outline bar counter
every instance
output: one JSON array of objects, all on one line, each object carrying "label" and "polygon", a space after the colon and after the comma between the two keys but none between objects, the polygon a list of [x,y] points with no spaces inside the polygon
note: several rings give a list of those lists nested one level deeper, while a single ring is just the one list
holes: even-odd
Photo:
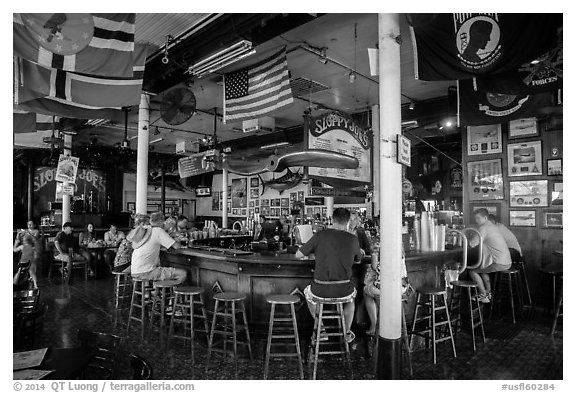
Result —
[{"label": "bar counter", "polygon": [[[269,316],[269,307],[264,297],[271,294],[281,294],[294,293],[301,297],[301,301],[297,306],[298,325],[304,329],[310,328],[312,319],[305,304],[303,294],[304,288],[312,282],[314,271],[314,259],[312,254],[309,259],[299,259],[293,254],[269,252],[256,252],[244,255],[241,250],[234,255],[235,250],[214,249],[206,248],[187,248],[176,250],[163,251],[161,255],[162,265],[183,268],[188,272],[187,282],[193,285],[203,287],[209,295],[205,297],[207,309],[211,310],[213,306],[211,293],[219,290],[240,292],[247,295],[246,304],[250,328],[257,333],[266,332]],[[416,288],[425,285],[433,285],[439,282],[439,272],[444,264],[459,260],[462,253],[461,248],[442,252],[410,253],[406,256],[406,265],[410,283]],[[355,325],[367,325],[367,318],[363,302],[363,283],[365,271],[371,260],[368,256],[362,262],[354,264],[352,281],[357,289]],[[407,316],[410,320],[414,299],[408,305]]]}]

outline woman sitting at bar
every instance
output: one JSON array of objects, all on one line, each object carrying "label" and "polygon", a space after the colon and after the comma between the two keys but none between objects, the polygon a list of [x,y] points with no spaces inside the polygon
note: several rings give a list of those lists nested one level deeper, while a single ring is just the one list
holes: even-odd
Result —
[{"label": "woman sitting at bar", "polygon": [[[489,214],[486,208],[482,208],[474,211],[474,219],[483,238],[482,259],[482,263],[480,267],[476,269],[469,269],[468,271],[472,279],[478,286],[479,293],[478,300],[483,303],[489,303],[491,299],[491,289],[489,273],[506,270],[511,267],[511,256],[505,241],[498,228],[488,219]],[[470,244],[473,248],[468,252],[468,260],[473,263],[478,260],[478,251],[479,240],[477,237],[470,240]]]}]

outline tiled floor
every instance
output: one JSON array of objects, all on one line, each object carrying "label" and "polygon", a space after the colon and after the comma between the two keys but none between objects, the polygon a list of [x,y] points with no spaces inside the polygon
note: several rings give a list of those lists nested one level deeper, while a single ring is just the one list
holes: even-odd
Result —
[{"label": "tiled floor", "polygon": [[[127,311],[122,312],[115,322],[112,299],[113,282],[112,277],[85,282],[77,278],[68,285],[62,285],[57,277],[51,284],[46,278],[40,281],[41,297],[49,306],[44,329],[34,346],[38,348],[47,346],[58,347],[72,347],[76,345],[75,336],[78,328],[117,334],[125,337],[123,351],[137,353],[150,361],[154,370],[154,379],[234,379],[233,362],[217,354],[214,358],[209,371],[205,373],[206,345],[201,333],[196,346],[196,366],[191,366],[189,345],[183,345],[182,341],[173,342],[167,351],[161,351],[157,328],[147,331],[144,342],[140,343],[139,329],[131,329],[130,335],[126,335]],[[562,379],[563,353],[562,323],[554,337],[549,336],[551,316],[526,312],[524,318],[515,325],[503,320],[486,322],[486,344],[480,344],[476,354],[471,350],[471,337],[465,333],[458,334],[456,341],[457,358],[452,358],[450,343],[440,344],[438,352],[438,365],[432,365],[430,350],[421,350],[412,353],[413,375],[410,375],[406,363],[402,369],[402,379]],[[373,363],[368,355],[372,349],[363,335],[357,334],[352,355],[353,379],[374,379]],[[240,379],[262,379],[265,340],[258,339],[253,343],[254,361],[243,359],[238,366]],[[318,379],[346,379],[350,377],[343,362],[339,359],[327,360],[318,366]],[[298,373],[295,361],[271,360],[269,379],[298,379]],[[129,365],[124,363],[119,378],[129,378]],[[311,371],[306,364],[304,370],[306,379],[310,377]]]}]

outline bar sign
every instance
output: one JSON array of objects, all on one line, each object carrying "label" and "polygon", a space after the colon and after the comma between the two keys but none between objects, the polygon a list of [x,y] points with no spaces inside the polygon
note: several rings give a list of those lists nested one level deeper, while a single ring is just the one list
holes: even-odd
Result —
[{"label": "bar sign", "polygon": [[397,162],[405,165],[409,167],[411,166],[411,141],[407,138],[402,135],[398,134],[397,145],[398,150],[397,153]]}]

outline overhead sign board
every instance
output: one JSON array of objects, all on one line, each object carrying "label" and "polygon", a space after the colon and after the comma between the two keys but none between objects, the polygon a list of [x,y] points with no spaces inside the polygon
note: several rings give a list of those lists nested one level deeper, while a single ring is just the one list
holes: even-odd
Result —
[{"label": "overhead sign board", "polygon": [[208,152],[199,153],[184,157],[178,160],[178,169],[180,177],[183,178],[195,176],[205,173],[211,172],[215,170],[214,166],[214,162],[208,159],[207,156],[212,155],[214,151],[212,149],[211,153],[207,154]]},{"label": "overhead sign board", "polygon": [[79,162],[79,158],[60,154],[58,164],[55,177],[55,180],[61,182],[69,182],[74,183],[76,178]]}]

